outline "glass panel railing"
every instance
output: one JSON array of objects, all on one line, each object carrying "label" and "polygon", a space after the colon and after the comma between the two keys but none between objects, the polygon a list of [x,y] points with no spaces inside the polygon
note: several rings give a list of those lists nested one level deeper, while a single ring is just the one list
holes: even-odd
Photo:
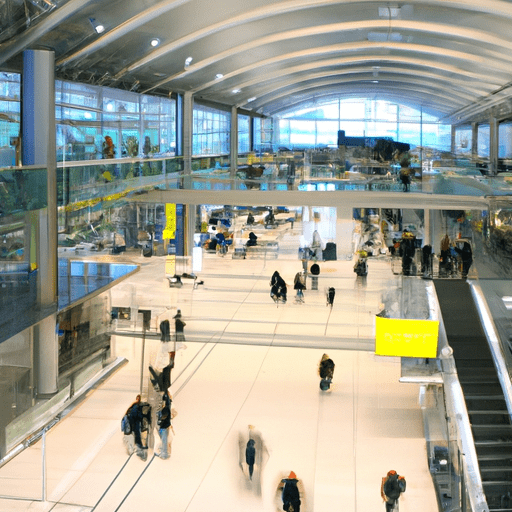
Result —
[{"label": "glass panel railing", "polygon": [[0,169],[0,218],[6,216],[44,208],[47,206],[47,173],[46,169],[38,167],[12,167]]},{"label": "glass panel railing", "polygon": [[[353,166],[349,172],[339,162],[311,163],[313,156],[302,153],[283,152],[263,155],[241,155],[236,170],[231,171],[229,157],[225,155],[214,155],[191,157],[190,173],[185,172],[185,160],[181,157],[154,159],[134,159],[104,160],[59,164],[58,177],[58,197],[60,206],[93,200],[112,199],[116,200],[134,192],[156,188],[164,189],[221,190],[254,190],[344,191],[403,192],[405,187],[400,178],[398,168],[387,165],[374,166],[368,165]],[[416,193],[464,196],[489,196],[512,195],[512,179],[507,176],[488,177],[484,175],[474,166],[461,164],[446,170],[437,170],[421,174],[419,167],[408,188],[408,192]]]}]

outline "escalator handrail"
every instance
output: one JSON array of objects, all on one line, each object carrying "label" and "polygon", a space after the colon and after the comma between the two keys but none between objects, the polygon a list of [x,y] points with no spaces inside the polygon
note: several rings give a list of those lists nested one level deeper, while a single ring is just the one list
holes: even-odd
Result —
[{"label": "escalator handrail", "polygon": [[500,342],[498,333],[487,302],[480,286],[476,282],[468,281],[482,325],[489,347],[503,392],[509,415],[512,422],[512,382],[506,364],[506,355]]}]

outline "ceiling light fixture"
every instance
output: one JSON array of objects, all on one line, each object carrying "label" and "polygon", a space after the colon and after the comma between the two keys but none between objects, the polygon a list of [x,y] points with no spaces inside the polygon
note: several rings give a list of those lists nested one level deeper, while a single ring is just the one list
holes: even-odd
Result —
[{"label": "ceiling light fixture", "polygon": [[233,89],[232,92],[233,94],[237,94],[241,92],[241,89],[240,89],[236,88],[238,89]]},{"label": "ceiling light fixture", "polygon": [[154,38],[150,41],[150,45],[153,47],[157,47],[160,43],[160,40],[158,38]]},{"label": "ceiling light fixture", "polygon": [[188,68],[190,65],[193,59],[193,57],[187,57],[185,60],[185,68]]},{"label": "ceiling light fixture", "polygon": [[105,31],[105,26],[99,23],[93,18],[89,18],[89,20],[95,31],[99,34],[100,34]]},{"label": "ceiling light fixture", "polygon": [[252,102],[257,99],[256,97],[252,97],[248,99],[247,100],[248,104],[250,102]]},{"label": "ceiling light fixture", "polygon": [[224,75],[222,73],[218,73],[215,75],[215,79],[218,79],[216,80],[223,78]]}]

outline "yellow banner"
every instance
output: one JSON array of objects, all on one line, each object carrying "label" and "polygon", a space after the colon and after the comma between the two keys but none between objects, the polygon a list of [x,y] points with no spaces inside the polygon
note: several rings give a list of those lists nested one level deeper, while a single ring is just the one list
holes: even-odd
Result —
[{"label": "yellow banner", "polygon": [[376,346],[375,351],[376,355],[410,357],[435,358],[437,354],[437,349],[439,325],[439,321],[427,320],[395,319],[376,317]]},{"label": "yellow banner", "polygon": [[176,204],[172,203],[166,203],[165,207],[166,219],[166,223],[165,227],[163,231],[163,239],[174,239],[176,230]]}]

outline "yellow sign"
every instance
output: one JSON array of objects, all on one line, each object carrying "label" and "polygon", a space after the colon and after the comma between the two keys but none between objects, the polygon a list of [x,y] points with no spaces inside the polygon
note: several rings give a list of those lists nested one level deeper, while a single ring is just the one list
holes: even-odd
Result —
[{"label": "yellow sign", "polygon": [[176,230],[176,204],[170,203],[165,204],[166,211],[165,209],[166,217],[166,223],[165,227],[163,231],[163,239],[174,239]]},{"label": "yellow sign", "polygon": [[410,357],[435,358],[437,354],[437,348],[439,325],[439,321],[429,320],[393,319],[376,316],[376,346],[375,351],[376,355]]}]

